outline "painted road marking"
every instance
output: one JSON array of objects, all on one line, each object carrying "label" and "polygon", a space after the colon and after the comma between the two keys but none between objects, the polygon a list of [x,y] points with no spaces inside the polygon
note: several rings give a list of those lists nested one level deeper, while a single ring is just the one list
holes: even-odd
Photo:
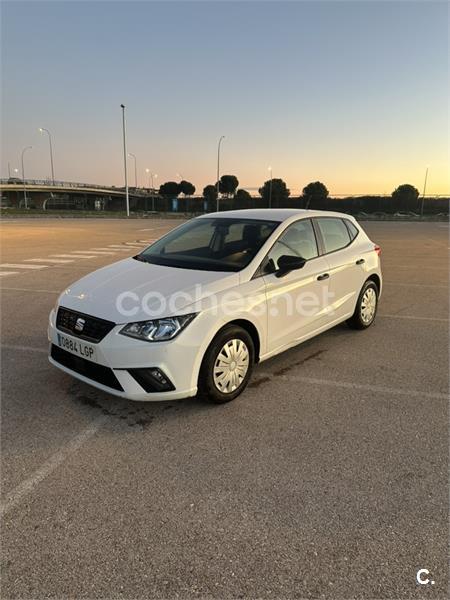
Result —
[{"label": "painted road marking", "polygon": [[109,248],[115,248],[124,250],[128,250],[123,244],[121,245],[110,245]]},{"label": "painted road marking", "polygon": [[25,288],[7,287],[2,287],[1,290],[4,291],[18,291],[22,292],[39,293],[45,293],[56,294],[60,295],[61,291],[50,290],[34,289]]},{"label": "painted road marking", "polygon": [[48,259],[38,258],[35,258],[31,259],[26,259],[26,262],[47,262],[57,264],[62,264],[75,262],[73,260],[59,259],[52,259],[46,258]]},{"label": "painted road marking", "polygon": [[99,255],[97,256],[106,255],[112,255],[115,253],[113,252],[98,251],[92,250],[88,250],[90,251],[74,251],[73,250],[72,255],[82,255],[80,256],[87,255],[94,256]]},{"label": "painted road marking", "polygon": [[12,509],[25,497],[32,492],[36,486],[53,472],[73,453],[80,449],[87,440],[92,437],[107,420],[106,415],[102,415],[93,421],[77,435],[68,442],[65,446],[61,448],[45,462],[27,479],[21,483],[6,496],[5,500],[0,508],[0,517],[4,517],[6,513]]},{"label": "painted road marking", "polygon": [[[51,257],[62,258],[73,258],[74,256],[74,254],[53,254],[49,256]],[[77,256],[77,258],[84,258],[88,259],[93,258],[96,256],[94,255],[86,255],[82,254],[84,255]]]},{"label": "painted road marking", "polygon": [[[281,375],[280,378],[283,381],[297,383],[305,383],[315,385],[322,385],[334,388],[354,389],[371,392],[396,395],[444,400],[448,399],[448,395],[443,393],[438,393],[423,391],[388,387],[376,385],[362,384],[317,378],[299,376]],[[258,372],[263,376],[272,375],[272,373],[265,371]]]},{"label": "painted road marking", "polygon": [[0,265],[1,268],[11,268],[30,269],[43,269],[47,267],[49,265],[35,265],[15,264],[4,263]]},{"label": "painted road marking", "polygon": [[14,345],[2,344],[1,348],[6,350],[19,351],[34,352],[43,353],[47,355],[48,355],[48,349],[44,348],[40,348],[28,346]]},{"label": "painted road marking", "polygon": [[437,288],[444,289],[448,289],[448,286],[444,285],[427,284],[423,283],[415,283],[403,282],[389,281],[383,280],[383,287],[388,286],[397,286],[416,287]]},{"label": "painted road marking", "polygon": [[[107,248],[93,248],[90,250],[101,250],[101,251],[105,250],[109,251],[110,254],[111,252],[111,248],[109,247]],[[128,252],[129,250],[125,248],[123,246],[113,252],[112,253],[119,251],[124,251]]]},{"label": "painted road marking", "polygon": [[383,318],[401,319],[418,320],[433,321],[444,322],[448,322],[449,320],[450,319],[443,318],[431,317],[421,316],[399,315],[382,314],[378,314],[377,316]]},{"label": "painted road marking", "polygon": [[6,276],[9,275],[19,274],[19,272],[13,271],[0,271],[0,277]]}]

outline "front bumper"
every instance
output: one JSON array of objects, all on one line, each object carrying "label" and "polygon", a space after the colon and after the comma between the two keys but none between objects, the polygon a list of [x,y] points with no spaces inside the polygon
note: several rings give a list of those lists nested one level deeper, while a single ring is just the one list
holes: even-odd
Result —
[{"label": "front bumper", "polygon": [[[90,344],[95,347],[96,363],[77,357],[71,361],[72,354],[58,348],[58,331],[56,327],[56,314],[53,309],[49,318],[48,337],[50,344],[49,360],[51,364],[78,379],[108,393],[131,400],[144,401],[157,401],[174,400],[194,396],[197,392],[197,376],[199,368],[199,347],[194,335],[184,335],[187,331],[183,332],[173,340],[166,342],[150,343],[133,339],[119,334],[123,325],[116,326],[98,344]],[[143,386],[149,387],[136,374],[136,369],[148,369],[149,367],[159,369],[168,379],[172,385],[170,391],[146,391]],[[81,340],[61,331],[65,337],[79,342]]]}]

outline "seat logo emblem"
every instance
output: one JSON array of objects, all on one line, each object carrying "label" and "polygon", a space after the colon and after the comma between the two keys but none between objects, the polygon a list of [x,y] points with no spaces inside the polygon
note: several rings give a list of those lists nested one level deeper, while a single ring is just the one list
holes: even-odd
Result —
[{"label": "seat logo emblem", "polygon": [[75,331],[82,332],[84,328],[85,322],[86,321],[82,318],[78,318],[76,321],[74,328]]}]

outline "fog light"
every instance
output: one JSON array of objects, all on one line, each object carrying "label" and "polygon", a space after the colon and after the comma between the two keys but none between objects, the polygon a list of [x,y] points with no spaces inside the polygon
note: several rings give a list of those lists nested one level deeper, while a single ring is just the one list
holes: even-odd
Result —
[{"label": "fog light", "polygon": [[166,385],[167,384],[167,380],[163,374],[158,368],[153,368],[155,369],[150,369],[150,372],[154,378],[155,377],[162,385]]},{"label": "fog light", "polygon": [[170,380],[161,369],[153,367],[149,368],[132,368],[127,370],[130,374],[145,391],[149,393],[175,390],[175,388]]}]

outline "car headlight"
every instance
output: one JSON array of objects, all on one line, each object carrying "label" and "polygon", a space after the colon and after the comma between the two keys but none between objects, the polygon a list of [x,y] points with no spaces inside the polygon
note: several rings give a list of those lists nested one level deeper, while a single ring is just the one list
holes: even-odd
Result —
[{"label": "car headlight", "polygon": [[130,337],[150,342],[167,341],[176,337],[193,319],[196,315],[195,313],[174,317],[170,317],[126,324],[119,333]]}]

